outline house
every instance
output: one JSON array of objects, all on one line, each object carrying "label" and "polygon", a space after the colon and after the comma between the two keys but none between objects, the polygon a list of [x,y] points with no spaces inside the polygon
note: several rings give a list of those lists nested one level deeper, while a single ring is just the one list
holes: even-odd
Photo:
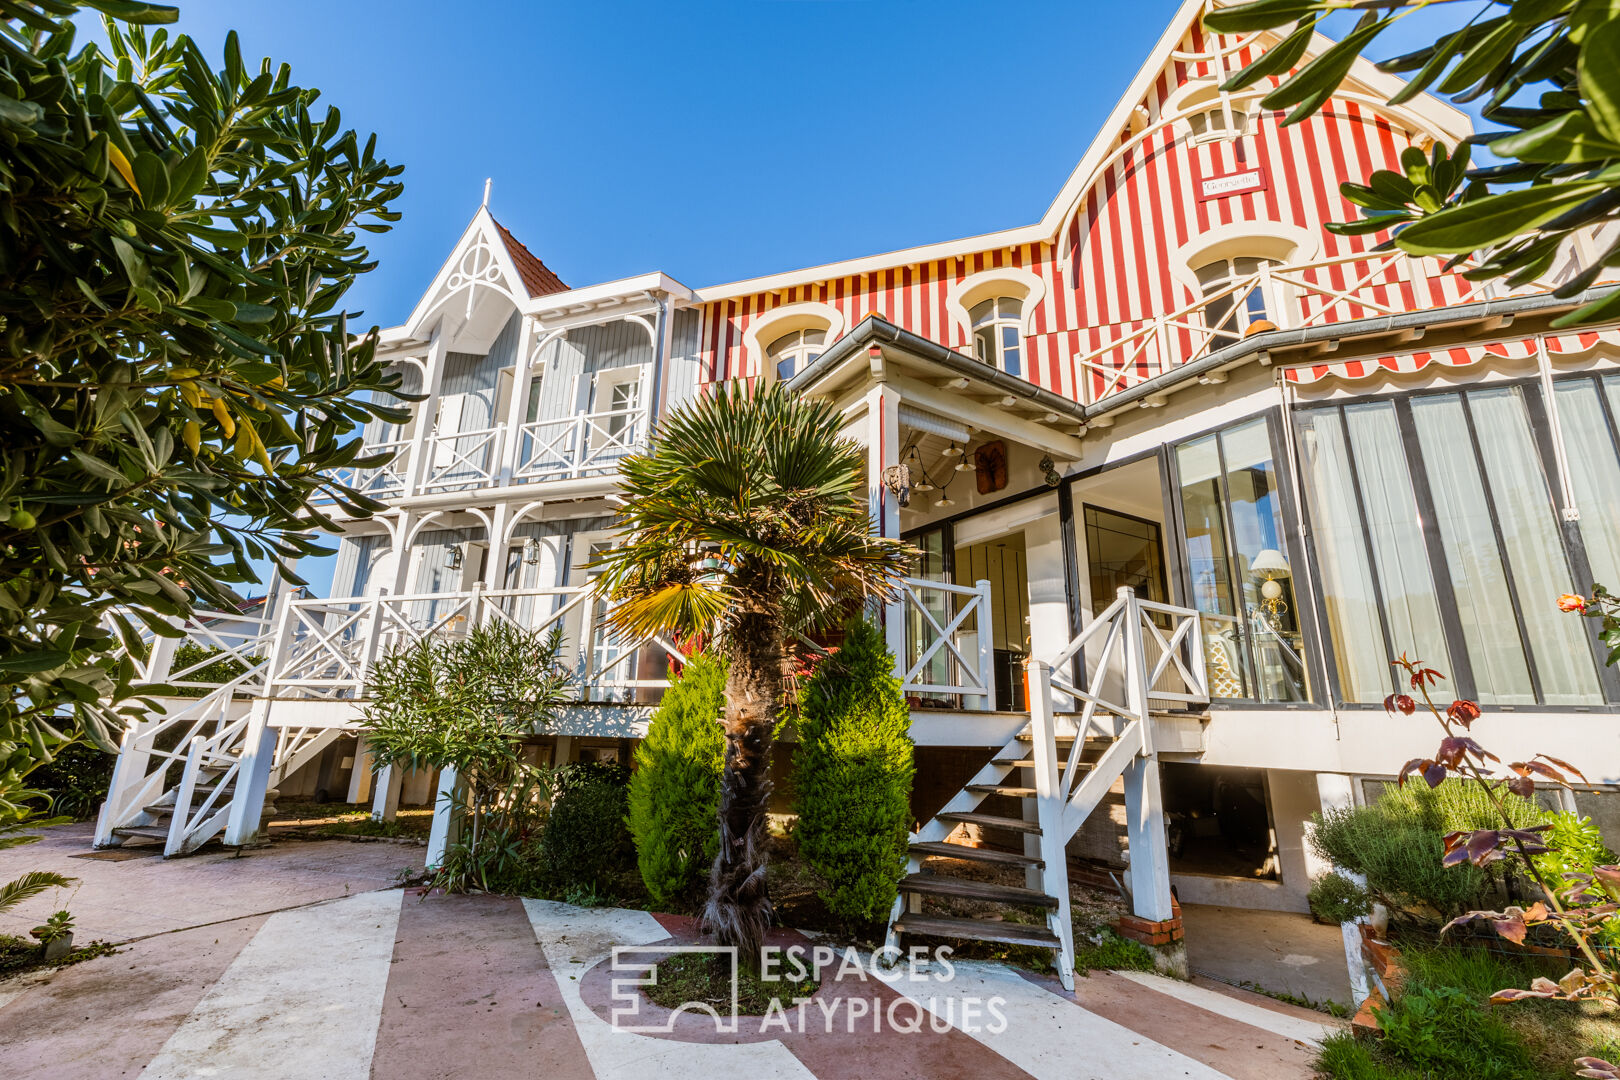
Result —
[{"label": "house", "polygon": [[[368,663],[388,644],[497,617],[564,626],[586,689],[557,734],[536,745],[554,761],[623,756],[664,684],[672,643],[617,641],[603,631],[589,560],[613,539],[615,469],[671,409],[725,380],[776,381],[835,402],[868,455],[873,528],[911,540],[923,555],[885,621],[913,709],[922,844],[964,834],[1012,848],[1038,790],[1069,807],[1061,837],[1024,834],[1028,866],[1071,855],[1129,867],[1139,916],[1165,922],[1171,883],[1183,900],[1300,911],[1316,865],[1305,836],[1311,812],[1367,800],[1407,759],[1431,754],[1439,731],[1423,719],[1385,713],[1403,652],[1447,673],[1446,692],[1481,702],[1478,738],[1509,761],[1543,751],[1579,763],[1594,783],[1548,795],[1618,831],[1620,681],[1587,621],[1557,611],[1557,595],[1620,579],[1620,337],[1612,325],[1563,332],[1551,324],[1579,303],[1551,293],[1603,248],[1581,237],[1540,282],[1512,290],[1324,228],[1358,216],[1338,185],[1396,165],[1403,151],[1469,135],[1469,118],[1426,94],[1389,107],[1399,81],[1362,62],[1318,116],[1291,128],[1258,104],[1269,84],[1230,94],[1218,86],[1271,39],[1206,33],[1201,0],[1187,0],[1045,213],[1026,227],[700,289],[662,273],[569,287],[482,207],[405,323],[383,333],[381,352],[425,398],[405,426],[372,425],[366,444],[394,460],[342,478],[389,504],[386,513],[345,525],[331,597],[283,599],[251,707],[175,714],[209,737],[195,772],[211,803],[158,828],[174,851],[225,828],[228,840],[252,834],[264,791],[347,743]],[[140,827],[143,801],[114,794],[100,839]],[[401,779],[384,776],[376,799],[386,812]],[[351,798],[366,797],[368,771],[352,768]],[[127,782],[160,775],[129,764]]]}]

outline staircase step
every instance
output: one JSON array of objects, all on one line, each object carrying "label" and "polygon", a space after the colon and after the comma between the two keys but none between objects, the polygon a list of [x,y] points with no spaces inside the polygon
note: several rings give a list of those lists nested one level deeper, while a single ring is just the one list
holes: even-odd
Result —
[{"label": "staircase step", "polygon": [[1035,890],[922,872],[908,875],[900,884],[901,890],[921,894],[952,897],[987,902],[1055,908],[1058,902],[1055,898]]},{"label": "staircase step", "polygon": [[[1015,757],[999,757],[992,760],[991,764],[1003,767],[1026,768],[1036,768],[1036,763],[1033,758]],[[1059,758],[1057,765],[1060,772],[1065,771],[1067,767],[1067,762],[1065,758]],[[1082,762],[1077,767],[1077,771],[1084,771],[1092,767],[1090,762]]]},{"label": "staircase step", "polygon": [[143,811],[148,814],[161,817],[172,816],[174,808],[173,804],[151,804],[143,807]]},{"label": "staircase step", "polygon": [[151,839],[166,842],[168,838],[168,826],[128,826],[111,829],[113,835],[125,838],[140,838]]},{"label": "staircase step", "polygon": [[1041,826],[1036,822],[1025,821],[1018,818],[1010,818],[973,812],[943,812],[936,815],[937,820],[954,822],[979,826],[985,828],[996,828],[1029,833],[1041,833]]},{"label": "staircase step", "polygon": [[932,857],[955,858],[992,864],[1023,867],[1044,867],[1044,862],[1040,858],[992,848],[977,847],[946,842],[920,842],[909,845],[909,850],[912,855],[920,857]]},{"label": "staircase step", "polygon": [[[1034,738],[1033,734],[1027,731],[1019,732],[1015,737],[1016,739],[1023,742],[1033,742]],[[1061,743],[1073,743],[1075,736],[1066,734],[1058,734],[1054,736],[1055,741]]]},{"label": "staircase step", "polygon": [[1052,948],[1061,948],[1061,942],[1051,931],[1043,927],[1014,923],[924,915],[905,913],[892,925],[895,932]]},{"label": "staircase step", "polygon": [[964,790],[975,794],[990,795],[1001,795],[1020,798],[1032,798],[1038,795],[1036,788],[995,784],[969,784]]}]

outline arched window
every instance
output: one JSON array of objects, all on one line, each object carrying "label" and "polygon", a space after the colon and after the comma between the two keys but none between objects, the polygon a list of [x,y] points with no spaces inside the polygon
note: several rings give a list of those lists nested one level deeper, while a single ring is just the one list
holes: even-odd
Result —
[{"label": "arched window", "polygon": [[[1263,282],[1258,276],[1262,267],[1279,265],[1276,260],[1254,257],[1234,257],[1214,260],[1194,269],[1202,294],[1212,298],[1204,309],[1204,325],[1218,331],[1220,336],[1240,336],[1253,324],[1268,319],[1268,300]],[[1211,348],[1219,348],[1225,340],[1211,341]]]},{"label": "arched window", "polygon": [[1008,296],[1000,296],[983,300],[972,307],[969,312],[974,344],[975,356],[981,361],[996,367],[1011,375],[1022,377],[1021,346],[1021,326],[1023,303],[1020,299]]},{"label": "arched window", "polygon": [[796,330],[775,339],[766,349],[766,357],[774,367],[777,378],[785,381],[804,370],[819,357],[824,348],[827,334],[826,329],[808,328]]},{"label": "arched window", "polygon": [[1195,142],[1238,137],[1247,134],[1249,129],[1249,116],[1245,106],[1241,104],[1230,105],[1230,120],[1226,107],[1218,104],[1212,108],[1204,111],[1191,113],[1187,117]]}]

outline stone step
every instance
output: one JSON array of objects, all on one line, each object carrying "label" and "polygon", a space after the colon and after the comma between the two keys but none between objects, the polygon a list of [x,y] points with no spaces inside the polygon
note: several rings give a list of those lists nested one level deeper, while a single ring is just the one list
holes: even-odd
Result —
[{"label": "stone step", "polygon": [[1005,866],[1030,867],[1044,867],[1044,862],[1040,858],[992,848],[977,847],[946,842],[920,842],[909,845],[909,850],[912,855],[925,858],[930,857],[954,858]]},{"label": "stone step", "polygon": [[995,784],[969,784],[964,790],[974,794],[989,795],[1001,795],[1020,798],[1032,798],[1037,796],[1036,788]]},{"label": "stone step", "polygon": [[1059,949],[1062,944],[1054,933],[1044,927],[996,921],[956,918],[905,913],[893,925],[893,929],[900,933],[1023,945]]},{"label": "stone step", "polygon": [[935,816],[937,820],[973,825],[985,828],[997,828],[1029,833],[1041,833],[1041,828],[1038,822],[1025,821],[1018,818],[1010,818],[973,812],[943,812]]},{"label": "stone step", "polygon": [[927,895],[953,897],[984,902],[1056,908],[1058,900],[1037,890],[921,872],[909,875],[899,884],[902,891]]},{"label": "stone step", "polygon": [[128,839],[135,838],[149,839],[166,842],[168,838],[168,826],[127,826],[111,829],[113,835]]}]

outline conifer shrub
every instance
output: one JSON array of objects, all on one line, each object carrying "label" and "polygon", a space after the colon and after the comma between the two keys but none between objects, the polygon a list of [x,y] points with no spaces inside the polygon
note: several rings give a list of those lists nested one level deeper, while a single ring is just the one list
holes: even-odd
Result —
[{"label": "conifer shrub", "polygon": [[626,826],[627,787],[602,779],[591,779],[557,795],[540,841],[542,863],[556,889],[563,892],[583,889],[598,892],[612,892],[621,872],[627,871],[633,849]]},{"label": "conifer shrub", "polygon": [[863,620],[849,623],[841,649],[822,662],[803,690],[798,724],[800,744],[795,756],[797,821],[795,835],[802,858],[827,884],[822,898],[832,916],[857,924],[877,923],[887,917],[906,866],[914,760],[907,707],[880,629]]},{"label": "conifer shrub", "polygon": [[719,719],[723,711],[727,666],[722,658],[699,653],[687,663],[654,712],[646,738],[637,747],[629,788],[629,826],[635,842],[638,869],[653,907],[666,910],[691,897],[716,853],[721,776],[724,762],[724,739]]}]

